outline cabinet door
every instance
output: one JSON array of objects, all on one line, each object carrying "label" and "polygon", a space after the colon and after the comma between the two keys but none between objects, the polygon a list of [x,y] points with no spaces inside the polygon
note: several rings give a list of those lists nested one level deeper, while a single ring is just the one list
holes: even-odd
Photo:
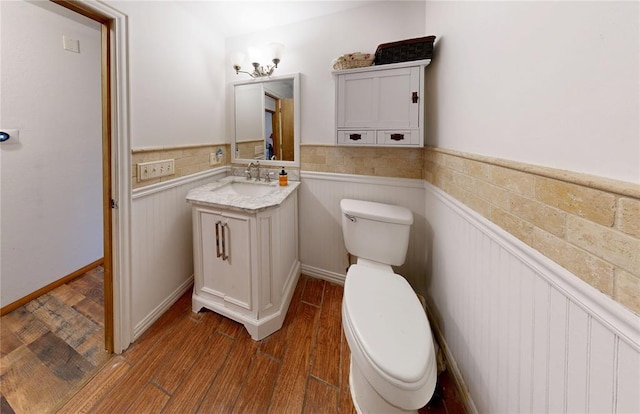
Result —
[{"label": "cabinet door", "polygon": [[251,254],[250,235],[251,219],[247,217],[225,213],[220,214],[201,212],[202,272],[203,281],[202,290],[206,294],[214,296],[217,301],[222,301],[227,306],[248,310],[252,310],[251,295]]},{"label": "cabinet door", "polygon": [[337,128],[403,128],[407,129],[419,127],[419,122],[420,76],[420,67],[400,68],[339,75],[337,89]]},{"label": "cabinet door", "polygon": [[378,88],[377,95],[378,111],[376,128],[419,128],[419,108],[418,99],[420,99],[419,70],[418,66],[410,68],[406,68],[382,71],[378,77]]}]

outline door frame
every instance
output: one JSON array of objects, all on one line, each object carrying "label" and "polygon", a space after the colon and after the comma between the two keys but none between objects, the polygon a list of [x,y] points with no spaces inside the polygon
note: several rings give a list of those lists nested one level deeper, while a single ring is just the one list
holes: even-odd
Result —
[{"label": "door frame", "polygon": [[102,111],[103,224],[104,232],[104,289],[105,303],[104,310],[105,348],[110,353],[120,353],[127,348],[133,339],[131,317],[131,224],[131,172],[130,159],[128,69],[127,16],[108,5],[94,0],[50,0],[55,3],[100,23],[101,27]]}]

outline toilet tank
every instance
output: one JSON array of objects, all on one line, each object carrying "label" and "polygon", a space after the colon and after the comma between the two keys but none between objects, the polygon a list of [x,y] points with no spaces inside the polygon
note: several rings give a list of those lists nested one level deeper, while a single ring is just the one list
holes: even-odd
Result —
[{"label": "toilet tank", "polygon": [[348,252],[355,256],[385,264],[399,266],[404,263],[408,247],[410,228],[413,221],[413,216],[410,210],[404,207],[374,202],[349,199],[343,199],[340,203],[342,215],[342,226],[344,241]]}]

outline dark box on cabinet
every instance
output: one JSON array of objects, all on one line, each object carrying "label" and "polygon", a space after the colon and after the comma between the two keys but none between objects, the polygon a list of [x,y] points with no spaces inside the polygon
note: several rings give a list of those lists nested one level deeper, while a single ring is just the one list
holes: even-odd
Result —
[{"label": "dark box on cabinet", "polygon": [[386,43],[378,45],[375,54],[374,65],[380,65],[426,59],[431,59],[433,52],[434,43],[436,36],[425,36],[427,37],[416,38],[393,42]]}]

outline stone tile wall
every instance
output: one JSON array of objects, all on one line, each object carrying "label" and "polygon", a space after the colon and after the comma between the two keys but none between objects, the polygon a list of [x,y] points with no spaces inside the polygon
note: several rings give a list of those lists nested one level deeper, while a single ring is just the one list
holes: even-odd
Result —
[{"label": "stone tile wall", "polygon": [[[132,149],[132,188],[137,188],[193,174],[213,168],[229,164],[231,159],[229,144],[219,144],[215,145],[206,145],[175,147]],[[137,175],[137,164],[145,162],[164,160],[166,159],[175,159],[175,174],[155,179],[138,182]],[[209,161],[210,154],[216,152],[219,147],[223,150],[223,156],[221,164],[210,166]]]},{"label": "stone tile wall", "polygon": [[569,172],[427,147],[424,152],[424,178],[570,271],[583,280],[636,313],[640,313],[640,185]]},{"label": "stone tile wall", "polygon": [[306,171],[328,172],[363,175],[421,179],[423,167],[423,148],[381,148],[310,145],[301,145],[301,170]]}]

